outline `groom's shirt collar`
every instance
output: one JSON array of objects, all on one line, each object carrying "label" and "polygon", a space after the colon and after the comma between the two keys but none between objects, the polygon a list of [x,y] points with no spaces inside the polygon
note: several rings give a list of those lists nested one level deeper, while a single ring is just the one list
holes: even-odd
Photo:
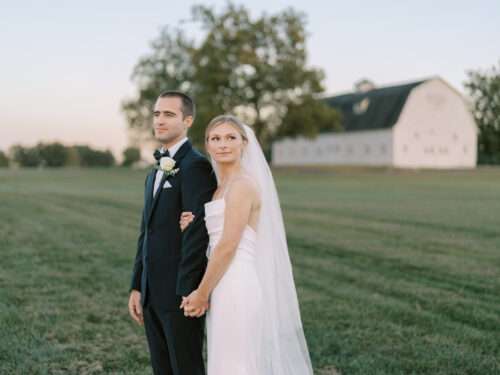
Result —
[{"label": "groom's shirt collar", "polygon": [[[172,157],[173,158],[175,154],[180,148],[188,139],[189,138],[185,137],[169,148],[168,149],[170,157]],[[166,151],[164,150],[166,149],[162,146],[160,150],[162,152]]]},{"label": "groom's shirt collar", "polygon": [[[159,186],[162,179],[163,171],[164,170],[159,169],[156,171],[154,183],[153,197],[155,196],[160,186]],[[189,138],[185,137],[169,148],[168,149],[170,157],[174,158],[174,155],[179,149],[188,139]],[[165,152],[165,148],[162,146],[160,150],[161,152]]]}]

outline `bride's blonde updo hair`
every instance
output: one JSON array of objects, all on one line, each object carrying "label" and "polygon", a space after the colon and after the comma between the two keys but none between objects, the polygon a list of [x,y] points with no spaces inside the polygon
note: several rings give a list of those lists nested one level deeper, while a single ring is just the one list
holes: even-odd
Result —
[{"label": "bride's blonde updo hair", "polygon": [[235,128],[241,136],[244,142],[244,143],[248,143],[248,139],[243,123],[235,116],[227,114],[223,114],[215,117],[209,123],[206,128],[205,133],[205,143],[209,142],[208,141],[208,136],[211,130],[219,125],[224,124],[228,124]]}]

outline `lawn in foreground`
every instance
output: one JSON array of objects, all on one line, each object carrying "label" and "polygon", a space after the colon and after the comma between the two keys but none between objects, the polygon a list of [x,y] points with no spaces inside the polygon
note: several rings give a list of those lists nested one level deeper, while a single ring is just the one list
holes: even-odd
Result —
[{"label": "lawn in foreground", "polygon": [[[331,170],[276,171],[305,330],[315,370],[326,372],[333,367],[346,374],[493,374],[500,371],[500,169],[488,169],[466,172],[417,172],[386,170],[335,169]],[[143,330],[132,323],[127,312],[128,285],[135,248],[145,172],[122,169],[64,169],[60,170],[0,170],[0,374],[151,374]]]}]

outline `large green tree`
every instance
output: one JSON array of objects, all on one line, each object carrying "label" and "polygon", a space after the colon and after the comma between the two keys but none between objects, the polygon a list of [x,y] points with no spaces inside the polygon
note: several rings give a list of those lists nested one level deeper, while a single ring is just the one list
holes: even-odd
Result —
[{"label": "large green tree", "polygon": [[[308,67],[306,43],[305,15],[290,8],[273,15],[263,14],[257,18],[252,18],[246,7],[230,3],[220,12],[216,12],[213,8],[201,5],[192,8],[192,23],[203,30],[203,37],[197,42],[186,37],[186,30],[165,28],[151,44],[151,52],[139,60],[131,76],[137,86],[138,94],[136,98],[128,99],[123,102],[123,108],[131,128],[143,130],[143,134],[150,135],[152,107],[159,92],[166,89],[177,89],[185,91],[194,96],[198,105],[198,113],[195,125],[190,133],[195,142],[202,143],[204,127],[213,116],[223,113],[234,113],[251,125],[264,148],[268,149],[272,141],[279,136],[304,134],[312,137],[320,130],[338,129],[339,125],[334,109],[313,102],[324,90],[322,83],[325,74],[319,69]],[[301,125],[296,127],[288,126],[283,119]]]},{"label": "large green tree", "polygon": [[489,70],[483,71],[477,70],[468,72],[469,79],[465,84],[473,101],[473,114],[479,130],[478,145],[478,162],[484,164],[500,164],[500,60],[499,65],[491,67]]}]

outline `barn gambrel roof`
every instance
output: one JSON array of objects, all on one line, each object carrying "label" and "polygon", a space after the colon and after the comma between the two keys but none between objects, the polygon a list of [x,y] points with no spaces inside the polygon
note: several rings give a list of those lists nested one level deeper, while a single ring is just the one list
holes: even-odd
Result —
[{"label": "barn gambrel roof", "polygon": [[329,97],[323,99],[328,105],[338,110],[342,115],[342,125],[346,131],[369,130],[392,128],[396,123],[404,106],[408,96],[412,89],[429,80],[421,80],[415,82],[399,85],[373,89],[366,92],[358,92]]}]

